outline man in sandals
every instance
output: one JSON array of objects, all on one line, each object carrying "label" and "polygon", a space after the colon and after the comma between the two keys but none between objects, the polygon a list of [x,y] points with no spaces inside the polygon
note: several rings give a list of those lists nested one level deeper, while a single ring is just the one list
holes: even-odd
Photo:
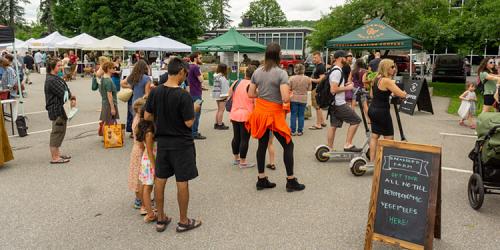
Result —
[{"label": "man in sandals", "polygon": [[150,93],[146,103],[144,119],[154,121],[156,126],[155,136],[157,143],[157,151],[156,160],[151,161],[152,166],[155,167],[155,173],[156,177],[154,182],[156,206],[158,212],[156,230],[159,232],[163,232],[172,219],[166,215],[164,211],[164,192],[167,179],[175,175],[178,193],[177,197],[179,206],[180,218],[176,231],[183,232],[199,227],[202,221],[188,218],[187,215],[189,199],[189,191],[188,182],[198,176],[196,164],[196,157],[194,141],[192,133],[192,128],[194,121],[194,108],[190,93],[179,87],[185,80],[188,73],[188,64],[177,58],[173,58],[168,65],[169,76],[167,82],[153,89]]},{"label": "man in sandals", "polygon": [[313,72],[311,81],[312,83],[311,100],[313,108],[316,110],[316,124],[308,128],[311,130],[319,130],[327,126],[324,119],[323,112],[319,106],[316,101],[316,87],[325,77],[326,72],[326,68],[322,60],[321,54],[318,50],[312,53],[313,57],[312,59],[315,66],[315,68]]}]

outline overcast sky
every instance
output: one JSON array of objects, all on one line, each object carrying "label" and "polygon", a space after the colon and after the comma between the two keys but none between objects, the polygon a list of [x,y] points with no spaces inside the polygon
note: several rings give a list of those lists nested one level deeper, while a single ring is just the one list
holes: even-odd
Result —
[{"label": "overcast sky", "polygon": [[[343,4],[346,0],[277,0],[286,16],[288,20],[319,20],[322,14],[327,14],[329,7],[335,6]],[[236,26],[241,20],[242,13],[248,9],[250,1],[240,0],[230,0],[230,17],[233,21],[232,25]],[[35,21],[37,16],[37,12],[40,2],[39,0],[31,0],[29,4],[25,5],[25,19],[29,21]]]}]

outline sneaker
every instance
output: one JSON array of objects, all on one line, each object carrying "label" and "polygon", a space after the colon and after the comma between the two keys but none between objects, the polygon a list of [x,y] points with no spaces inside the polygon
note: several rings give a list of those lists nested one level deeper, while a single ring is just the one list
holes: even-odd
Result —
[{"label": "sneaker", "polygon": [[227,127],[224,123],[219,125],[218,124],[214,124],[214,129],[219,130],[227,130],[229,129],[228,125]]},{"label": "sneaker", "polygon": [[255,167],[255,164],[251,163],[240,163],[239,166],[240,169],[250,168]]},{"label": "sneaker", "polygon": [[240,164],[240,160],[234,160],[233,162],[233,166],[238,166]]},{"label": "sneaker", "polygon": [[344,148],[344,152],[360,152],[363,150],[360,148],[355,147],[357,146],[352,145],[352,146],[348,148]]},{"label": "sneaker", "polygon": [[142,204],[141,200],[136,198],[134,202],[134,208],[136,209],[140,209],[142,205]]},{"label": "sneaker", "polygon": [[272,188],[276,187],[276,185],[275,183],[271,183],[268,179],[268,177],[262,178],[262,179],[258,177],[258,182],[257,180],[256,186],[257,190],[260,190]]},{"label": "sneaker", "polygon": [[199,133],[193,137],[195,140],[205,140],[206,138],[207,137],[203,136]]},{"label": "sneaker", "polygon": [[297,178],[293,178],[295,179],[287,179],[287,181],[286,188],[287,192],[301,191],[305,189],[305,185],[298,183]]},{"label": "sneaker", "polygon": [[293,136],[297,136],[297,133],[296,132],[292,132],[291,135]]}]

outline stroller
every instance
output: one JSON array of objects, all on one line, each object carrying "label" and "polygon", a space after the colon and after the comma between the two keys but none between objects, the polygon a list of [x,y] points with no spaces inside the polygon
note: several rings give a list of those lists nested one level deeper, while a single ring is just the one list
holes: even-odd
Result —
[{"label": "stroller", "polygon": [[484,194],[500,194],[500,113],[483,113],[478,117],[477,128],[478,139],[473,150],[470,152],[469,157],[473,162],[473,173],[468,182],[468,197],[471,207],[476,210],[481,208],[484,198]]}]

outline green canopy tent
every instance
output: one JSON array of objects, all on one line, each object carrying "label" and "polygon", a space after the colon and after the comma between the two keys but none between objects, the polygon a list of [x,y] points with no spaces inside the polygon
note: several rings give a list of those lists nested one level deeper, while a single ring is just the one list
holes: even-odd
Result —
[{"label": "green canopy tent", "polygon": [[[420,50],[423,48],[420,41],[398,31],[378,18],[373,19],[373,20],[349,33],[334,39],[327,41],[326,49],[393,49],[410,50],[410,56],[413,52],[413,49]],[[412,68],[410,64],[410,76]]]},{"label": "green canopy tent", "polygon": [[227,32],[220,36],[205,42],[198,44],[192,46],[192,51],[209,52],[238,52],[238,79],[239,77],[240,52],[245,53],[263,53],[267,47],[259,43],[255,42],[236,31],[233,27]]}]

